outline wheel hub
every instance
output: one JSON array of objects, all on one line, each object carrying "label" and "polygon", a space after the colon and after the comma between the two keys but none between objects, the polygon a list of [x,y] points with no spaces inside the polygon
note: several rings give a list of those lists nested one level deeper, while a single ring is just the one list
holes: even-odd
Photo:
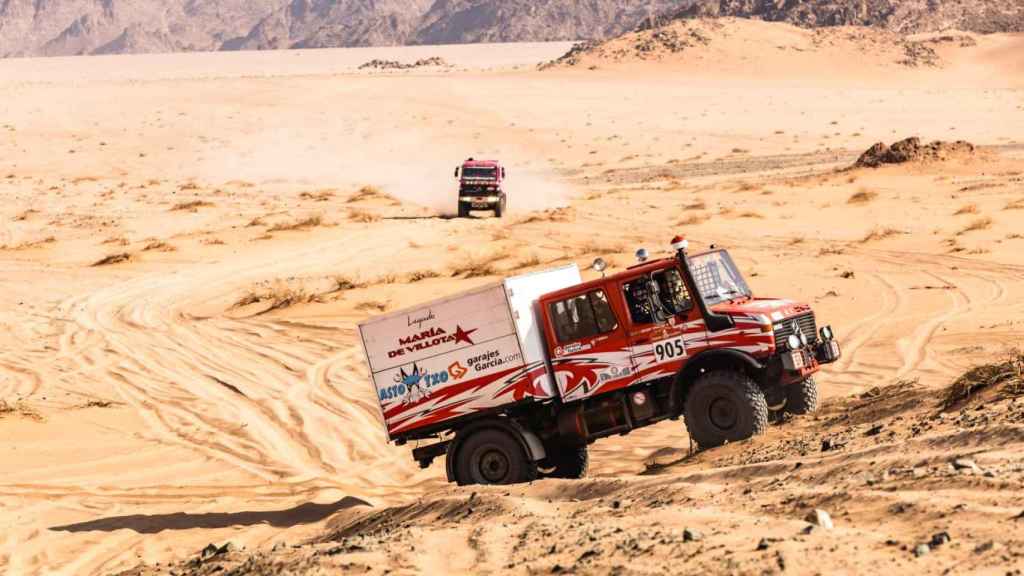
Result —
[{"label": "wheel hub", "polygon": [[504,480],[508,475],[510,464],[505,454],[497,450],[489,450],[483,454],[480,460],[479,470],[481,475],[487,482],[494,483],[498,483]]},{"label": "wheel hub", "polygon": [[736,425],[738,418],[738,411],[734,402],[727,398],[717,398],[711,402],[709,409],[709,419],[713,425],[722,430],[730,430]]}]

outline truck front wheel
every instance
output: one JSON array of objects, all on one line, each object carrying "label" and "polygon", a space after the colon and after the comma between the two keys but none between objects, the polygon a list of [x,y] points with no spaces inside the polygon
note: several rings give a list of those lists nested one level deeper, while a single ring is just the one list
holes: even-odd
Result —
[{"label": "truck front wheel", "polygon": [[787,396],[785,410],[790,413],[796,415],[810,414],[816,411],[818,407],[818,391],[814,378],[810,377],[798,383],[790,385],[786,387]]},{"label": "truck front wheel", "polygon": [[496,218],[501,218],[506,210],[506,200],[503,196],[494,209],[494,214]]},{"label": "truck front wheel", "polygon": [[455,455],[454,469],[456,482],[460,485],[479,484],[511,484],[533,481],[537,476],[537,468],[535,463],[531,461],[520,443],[507,432],[491,428],[486,428],[473,433],[461,443]]},{"label": "truck front wheel", "polygon": [[739,441],[764,433],[768,425],[768,409],[764,394],[751,379],[740,371],[720,370],[702,374],[693,385],[687,396],[685,408],[685,422],[691,438],[703,449],[719,446],[727,442]]},{"label": "truck front wheel", "polygon": [[541,464],[543,477],[553,478],[578,479],[586,476],[589,465],[589,457],[587,447],[568,447],[558,446],[546,448],[547,456]]},{"label": "truck front wheel", "polygon": [[465,204],[460,202],[458,209],[458,218],[468,218],[470,214],[469,209],[465,205]]}]

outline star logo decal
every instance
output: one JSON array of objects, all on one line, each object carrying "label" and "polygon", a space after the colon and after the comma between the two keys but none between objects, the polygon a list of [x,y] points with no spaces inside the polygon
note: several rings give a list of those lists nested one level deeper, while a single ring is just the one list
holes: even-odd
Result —
[{"label": "star logo decal", "polygon": [[479,329],[474,329],[467,331],[463,330],[460,326],[457,325],[455,335],[455,343],[466,343],[470,345],[474,345],[475,344],[470,336]]}]

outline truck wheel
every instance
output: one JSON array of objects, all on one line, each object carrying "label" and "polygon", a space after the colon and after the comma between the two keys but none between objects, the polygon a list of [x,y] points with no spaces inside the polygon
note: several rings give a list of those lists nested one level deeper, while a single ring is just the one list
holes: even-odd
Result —
[{"label": "truck wheel", "polygon": [[807,414],[815,412],[818,407],[818,392],[816,383],[813,377],[809,377],[801,382],[787,386],[787,392],[786,411],[792,414],[799,415]]},{"label": "truck wheel", "polygon": [[495,217],[500,218],[502,217],[506,207],[506,201],[503,197],[495,207],[494,212]]},{"label": "truck wheel", "polygon": [[469,217],[469,209],[466,207],[460,202],[460,204],[458,208],[458,217],[461,218],[465,218]]},{"label": "truck wheel", "polygon": [[551,478],[580,479],[586,476],[589,465],[589,457],[587,447],[571,447],[556,446],[547,449],[547,457],[543,463],[548,469],[541,475]]},{"label": "truck wheel", "polygon": [[475,432],[462,443],[455,455],[455,479],[459,485],[478,484],[511,484],[533,481],[537,476],[537,468],[535,463],[531,461],[519,442],[508,433],[497,429],[489,428]]},{"label": "truck wheel", "polygon": [[755,383],[741,371],[713,371],[700,376],[688,392],[685,409],[685,421],[691,438],[703,449],[719,446],[729,441],[743,440],[763,433],[768,427],[768,411],[765,396]]}]

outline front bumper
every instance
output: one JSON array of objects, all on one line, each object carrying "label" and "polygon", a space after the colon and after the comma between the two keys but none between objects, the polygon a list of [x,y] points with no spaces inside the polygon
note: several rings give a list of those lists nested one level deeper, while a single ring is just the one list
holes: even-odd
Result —
[{"label": "front bumper", "polygon": [[821,365],[833,363],[841,359],[841,348],[837,340],[833,339],[819,341],[813,345],[784,352],[780,354],[782,365],[785,375],[784,379],[788,381],[801,380],[819,370]]},{"label": "front bumper", "polygon": [[459,198],[459,203],[466,203],[470,204],[471,208],[479,208],[484,209],[493,207],[499,204],[501,199],[500,196],[463,196]]}]

